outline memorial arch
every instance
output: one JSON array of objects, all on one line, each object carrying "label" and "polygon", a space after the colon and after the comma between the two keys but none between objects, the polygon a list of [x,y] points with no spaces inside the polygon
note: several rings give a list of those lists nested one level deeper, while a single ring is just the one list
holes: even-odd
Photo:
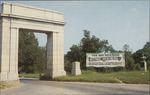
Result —
[{"label": "memorial arch", "polygon": [[20,29],[22,33],[23,31],[34,32],[46,33],[47,35],[47,63],[45,75],[48,77],[53,78],[59,76],[64,76],[67,74],[64,70],[64,27],[65,23],[63,20],[63,14],[55,11],[47,10],[39,8],[32,7],[18,4],[14,4],[4,3],[1,5],[0,24],[0,81],[7,81],[18,80],[18,38]]}]

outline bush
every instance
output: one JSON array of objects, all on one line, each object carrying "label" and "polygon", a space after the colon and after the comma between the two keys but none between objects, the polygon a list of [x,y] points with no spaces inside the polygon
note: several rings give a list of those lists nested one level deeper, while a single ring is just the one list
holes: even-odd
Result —
[{"label": "bush", "polygon": [[44,74],[40,74],[40,75],[39,79],[42,80],[52,80],[52,77],[48,76],[50,77],[45,76]]},{"label": "bush", "polygon": [[69,73],[71,73],[72,65],[72,64],[66,57],[64,62],[65,66],[65,71]]},{"label": "bush", "polygon": [[87,67],[87,70],[90,71],[96,71],[96,68],[94,67]]},{"label": "bush", "polygon": [[125,68],[123,67],[101,67],[99,68],[95,68],[95,71],[100,72],[107,73],[114,72],[125,71]]},{"label": "bush", "polygon": [[134,65],[134,70],[136,70],[140,71],[141,66],[140,65],[139,63],[138,63]]},{"label": "bush", "polygon": [[114,67],[114,69],[112,69],[116,72],[123,71],[125,71],[125,67],[121,67],[117,66],[119,67]]}]

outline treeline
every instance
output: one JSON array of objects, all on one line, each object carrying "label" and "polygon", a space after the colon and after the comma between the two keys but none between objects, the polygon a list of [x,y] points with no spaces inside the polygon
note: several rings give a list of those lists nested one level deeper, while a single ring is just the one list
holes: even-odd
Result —
[{"label": "treeline", "polygon": [[[91,31],[83,30],[84,34],[84,37],[83,37],[78,45],[72,45],[69,52],[65,55],[65,69],[67,72],[71,72],[72,64],[72,62],[77,61],[79,61],[82,70],[96,70],[100,72],[110,72],[117,71],[128,70],[126,71],[140,70],[141,67],[144,67],[143,62],[142,55],[146,56],[147,67],[150,68],[150,42],[148,42],[144,45],[143,49],[138,50],[134,53],[133,54],[131,49],[128,44],[127,46],[126,43],[123,47],[123,50],[116,50],[109,44],[108,40],[101,40],[95,36],[93,34],[91,37],[90,32]],[[46,48],[44,47],[40,47],[38,43],[38,41],[34,34],[35,33],[21,31],[19,35],[19,63],[18,61],[19,68],[19,73],[44,73],[46,66]],[[125,68],[118,67],[110,68],[87,68],[86,65],[86,53],[97,53],[106,52],[124,52],[125,56]]]},{"label": "treeline", "polygon": [[[65,70],[69,72],[71,72],[71,63],[75,61],[79,61],[81,65],[81,69],[84,70],[90,69],[91,70],[96,70],[102,72],[108,72],[119,71],[126,70],[131,71],[136,70],[140,70],[141,67],[143,67],[143,62],[142,55],[146,56],[146,60],[149,68],[150,64],[150,42],[147,42],[143,49],[136,51],[133,55],[131,50],[128,44],[127,46],[126,43],[123,47],[123,50],[120,50],[118,51],[113,48],[111,44],[110,46],[108,40],[101,40],[93,35],[91,37],[90,32],[91,31],[83,30],[84,32],[84,37],[83,37],[78,45],[73,45],[70,49],[70,50],[65,56]],[[125,56],[125,68],[120,67],[108,68],[87,68],[86,65],[86,53],[95,53],[97,52],[124,52]]]},{"label": "treeline", "polygon": [[19,57],[18,59],[19,73],[43,73],[45,71],[46,61],[46,51],[45,47],[39,47],[38,41],[34,34],[35,33],[29,32],[20,31],[19,36]]}]

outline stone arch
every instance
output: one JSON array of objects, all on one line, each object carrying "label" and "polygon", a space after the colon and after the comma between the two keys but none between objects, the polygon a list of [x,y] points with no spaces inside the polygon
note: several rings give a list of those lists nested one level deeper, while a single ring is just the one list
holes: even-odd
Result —
[{"label": "stone arch", "polygon": [[0,81],[7,81],[18,80],[18,40],[19,30],[26,30],[30,32],[35,32],[46,33],[47,35],[47,65],[45,75],[52,78],[59,76],[65,76],[66,74],[65,70],[64,69],[64,25],[66,24],[63,20],[63,14],[55,11],[47,10],[39,8],[32,7],[18,4],[14,4],[4,3],[1,5],[0,24]]}]

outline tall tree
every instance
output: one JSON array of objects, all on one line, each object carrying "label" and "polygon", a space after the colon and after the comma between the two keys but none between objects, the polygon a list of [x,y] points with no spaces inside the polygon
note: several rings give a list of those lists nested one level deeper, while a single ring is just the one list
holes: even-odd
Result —
[{"label": "tall tree", "polygon": [[69,49],[72,51],[68,52],[67,56],[68,58],[71,62],[76,61],[80,61],[81,59],[82,54],[83,56],[80,46],[76,45],[74,45]]},{"label": "tall tree", "polygon": [[97,38],[93,35],[91,38],[90,31],[84,30],[84,36],[81,40],[80,45],[83,52],[86,53],[99,52],[101,52],[101,49],[103,45],[102,41],[99,40],[99,38]]},{"label": "tall tree", "polygon": [[114,48],[113,48],[111,44],[110,46],[108,40],[103,40],[102,43],[103,43],[102,46],[102,50],[100,51],[107,52],[116,52]]},{"label": "tall tree", "polygon": [[20,31],[19,36],[19,58],[18,62],[19,66],[19,72],[33,73],[38,72],[42,72],[45,67],[44,61],[45,63],[45,58],[46,58],[44,54],[43,55],[44,49],[39,47],[38,45],[38,41],[34,34],[35,33],[29,32]]},{"label": "tall tree", "polygon": [[149,66],[146,66],[150,68],[150,42],[148,42],[144,45],[143,49],[138,50],[133,54],[133,58],[134,58],[136,64],[139,63],[140,63],[140,64],[142,67],[144,63],[143,62],[142,56],[144,55],[146,57],[146,61],[148,65]]},{"label": "tall tree", "polygon": [[71,62],[76,61],[80,61],[81,65],[82,70],[83,69],[86,69],[86,53],[100,52],[104,51],[106,52],[111,51],[111,52],[115,51],[111,45],[110,46],[107,40],[102,40],[102,41],[98,38],[93,35],[91,37],[90,32],[91,31],[83,30],[84,32],[84,36],[81,40],[79,45],[74,45],[69,49],[72,50],[68,52],[66,56],[67,56],[68,60]]},{"label": "tall tree", "polygon": [[126,69],[131,71],[134,70],[134,60],[132,54],[130,50],[131,50],[129,46],[130,45],[125,44],[123,47],[123,49],[125,57],[125,65]]},{"label": "tall tree", "polygon": [[150,48],[150,42],[146,42],[146,43],[143,48]]}]

